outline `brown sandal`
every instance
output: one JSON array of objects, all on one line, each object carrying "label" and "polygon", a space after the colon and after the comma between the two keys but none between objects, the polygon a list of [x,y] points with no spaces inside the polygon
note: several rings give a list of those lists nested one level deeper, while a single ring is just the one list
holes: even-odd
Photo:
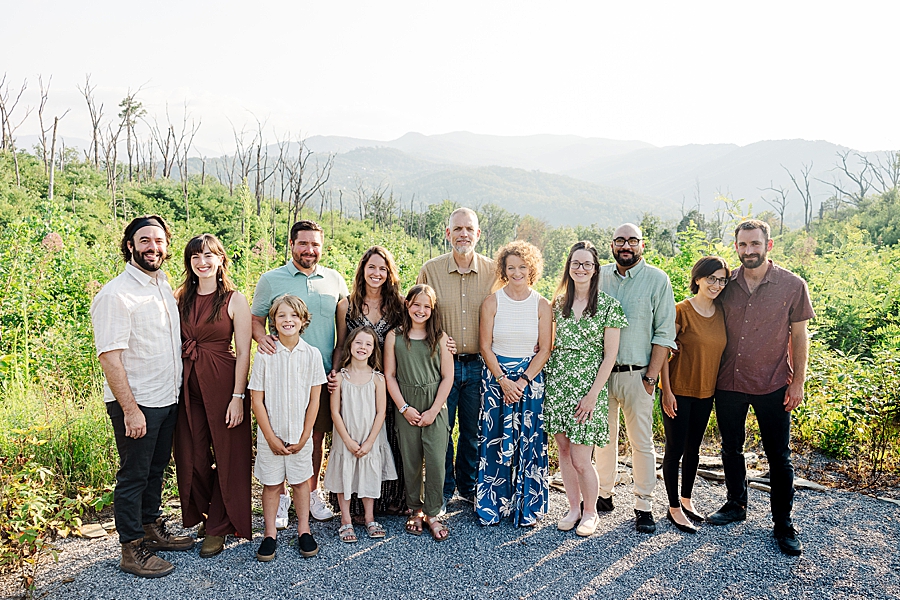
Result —
[{"label": "brown sandal", "polygon": [[448,539],[449,535],[449,529],[440,521],[438,517],[428,517],[426,516],[423,521],[428,525],[430,534],[435,542],[442,542]]},{"label": "brown sandal", "polygon": [[424,513],[419,511],[410,515],[406,523],[405,529],[407,533],[417,536],[421,535],[423,531],[423,523]]}]

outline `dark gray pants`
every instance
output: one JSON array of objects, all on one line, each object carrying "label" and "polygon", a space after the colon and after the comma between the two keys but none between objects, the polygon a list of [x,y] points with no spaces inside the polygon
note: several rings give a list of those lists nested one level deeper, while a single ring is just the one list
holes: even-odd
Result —
[{"label": "dark gray pants", "polygon": [[164,472],[171,458],[173,434],[177,418],[177,404],[159,408],[139,407],[145,416],[147,433],[137,440],[125,436],[124,412],[118,402],[107,402],[106,407],[112,423],[119,457],[119,468],[116,475],[116,484],[114,492],[114,515],[120,543],[127,543],[144,537],[143,525],[153,523],[161,514],[161,497]]}]

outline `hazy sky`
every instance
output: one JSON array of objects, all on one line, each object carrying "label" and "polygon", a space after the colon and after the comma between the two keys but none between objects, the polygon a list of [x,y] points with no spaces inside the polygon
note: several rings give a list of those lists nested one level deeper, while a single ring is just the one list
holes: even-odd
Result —
[{"label": "hazy sky", "polygon": [[[37,104],[37,75],[53,76],[48,115],[73,108],[61,123],[62,134],[88,138],[87,110],[76,87],[89,72],[109,115],[128,89],[136,89],[148,112],[163,121],[166,102],[179,118],[183,103],[203,123],[195,143],[213,150],[231,146],[232,127],[264,121],[269,131],[393,139],[409,131],[432,134],[463,130],[495,135],[564,134],[640,140],[659,145],[724,142],[743,144],[766,139],[824,139],[860,150],[900,149],[900,121],[897,117],[896,34],[900,1],[821,2],[605,2],[456,1],[452,2],[231,1],[161,0],[154,2],[32,0],[6,3],[0,28],[3,45],[0,69],[16,87],[27,77],[29,88],[23,103]],[[36,115],[18,133],[37,134]]]}]

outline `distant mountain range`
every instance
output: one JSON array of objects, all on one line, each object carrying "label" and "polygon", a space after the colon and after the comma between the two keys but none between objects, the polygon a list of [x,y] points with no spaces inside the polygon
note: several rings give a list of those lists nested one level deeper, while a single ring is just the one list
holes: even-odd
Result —
[{"label": "distant mountain range", "polygon": [[[754,213],[771,208],[760,198],[774,198],[774,193],[761,189],[773,186],[789,189],[786,221],[793,226],[801,222],[802,202],[785,169],[798,176],[803,164],[812,164],[811,188],[816,204],[832,195],[833,189],[827,182],[842,180],[836,167],[839,153],[851,151],[850,168],[859,167],[854,151],[825,141],[787,140],[762,141],[747,145],[715,144],[657,147],[641,141],[626,141],[566,135],[496,136],[458,132],[436,135],[408,133],[392,142],[337,136],[315,136],[305,139],[306,147],[317,154],[336,154],[327,190],[344,192],[345,207],[354,205],[357,190],[388,189],[407,206],[433,203],[448,199],[469,207],[495,203],[510,211],[539,217],[554,225],[596,224],[609,227],[627,220],[639,221],[645,211],[670,220],[696,207],[709,214],[717,208],[714,199],[720,194],[752,203]],[[207,173],[214,174],[216,162],[222,167],[226,162],[207,153]],[[36,136],[21,136],[19,147],[32,147],[37,141]],[[67,140],[67,145],[87,147],[86,140]],[[200,160],[192,161],[192,171],[200,172]],[[270,157],[278,153],[276,146],[269,146]],[[868,153],[870,160],[878,158],[877,153]],[[296,143],[288,151],[297,152]]]},{"label": "distant mountain range", "polygon": [[[346,191],[355,191],[359,184],[370,188],[385,184],[407,201],[415,193],[417,201],[436,202],[448,198],[462,204],[496,203],[509,210],[541,217],[553,224],[597,223],[608,226],[626,220],[639,220],[645,210],[669,219],[698,206],[706,214],[716,210],[715,198],[720,194],[752,203],[754,213],[771,208],[761,198],[775,196],[762,188],[783,187],[789,190],[786,221],[797,225],[802,217],[802,203],[785,168],[798,177],[803,164],[812,164],[811,191],[818,202],[834,193],[827,181],[844,181],[835,168],[839,154],[852,150],[826,141],[786,140],[763,141],[745,146],[718,144],[657,147],[643,142],[549,135],[506,137],[459,132],[432,136],[410,133],[390,142],[316,135],[306,140],[307,147],[315,152],[337,153],[331,185]],[[854,152],[849,162],[852,169],[859,165]]]}]

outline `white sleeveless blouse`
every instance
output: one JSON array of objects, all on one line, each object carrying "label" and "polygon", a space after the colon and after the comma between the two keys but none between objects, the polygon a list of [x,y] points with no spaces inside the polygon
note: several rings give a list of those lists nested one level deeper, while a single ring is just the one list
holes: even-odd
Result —
[{"label": "white sleeveless blouse", "polygon": [[507,295],[503,287],[495,292],[497,303],[497,309],[493,329],[492,351],[497,355],[512,358],[519,358],[530,357],[534,355],[534,348],[538,341],[539,305],[540,294],[533,290],[527,298],[520,301],[514,300]]}]

